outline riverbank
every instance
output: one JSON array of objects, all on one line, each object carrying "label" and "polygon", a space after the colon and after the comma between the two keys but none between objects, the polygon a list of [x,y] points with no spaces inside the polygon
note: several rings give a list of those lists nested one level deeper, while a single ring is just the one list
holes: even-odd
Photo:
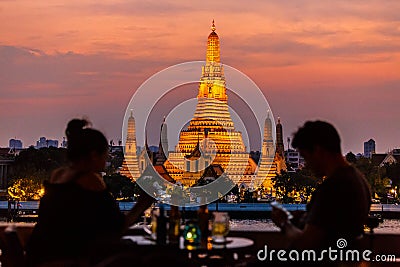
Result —
[{"label": "riverbank", "polygon": [[[250,219],[256,220],[269,219],[272,208],[269,203],[212,203],[207,205],[210,212],[217,211],[229,212],[230,218],[243,220]],[[5,222],[12,213],[16,221],[23,221],[27,222],[36,220],[39,206],[39,201],[33,201],[19,202],[19,204],[9,206],[7,201],[0,201],[0,216]],[[400,205],[394,204],[371,204],[371,214],[379,214],[384,219],[400,219]],[[189,207],[179,207],[183,217],[190,218],[195,218],[198,207],[196,206]],[[302,210],[306,210],[306,204],[283,204],[283,207],[290,211]],[[124,211],[130,210],[136,202],[118,202],[121,210]],[[169,205],[165,205],[165,209],[169,211]]]}]

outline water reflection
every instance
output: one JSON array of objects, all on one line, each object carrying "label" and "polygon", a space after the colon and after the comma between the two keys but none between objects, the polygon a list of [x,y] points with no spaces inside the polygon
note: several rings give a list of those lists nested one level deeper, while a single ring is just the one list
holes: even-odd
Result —
[{"label": "water reflection", "polygon": [[[280,231],[280,229],[276,226],[274,224],[270,219],[258,219],[248,220],[230,219],[230,227],[232,231]],[[378,227],[374,229],[374,233],[381,233],[400,234],[400,219],[384,219],[382,223],[380,223]]]}]

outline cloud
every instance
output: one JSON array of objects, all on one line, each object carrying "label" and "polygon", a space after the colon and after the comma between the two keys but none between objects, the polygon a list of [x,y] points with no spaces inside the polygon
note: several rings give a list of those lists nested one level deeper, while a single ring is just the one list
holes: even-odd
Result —
[{"label": "cloud", "polygon": [[378,34],[383,36],[387,38],[400,37],[400,22],[395,22],[397,23],[391,23],[381,24],[375,27],[375,32]]},{"label": "cloud", "polygon": [[4,144],[8,138],[16,136],[24,140],[24,144],[28,145],[39,136],[45,136],[59,139],[67,121],[73,117],[81,117],[85,115],[100,125],[108,125],[109,129],[102,129],[111,136],[119,136],[122,122],[123,113],[130,98],[140,84],[148,77],[156,71],[168,66],[169,62],[160,60],[137,58],[119,58],[112,55],[102,53],[87,55],[72,52],[62,53],[61,52],[49,54],[34,48],[10,46],[2,45],[0,49],[0,120],[3,125],[8,125],[0,135],[0,144]]},{"label": "cloud", "polygon": [[30,98],[53,97],[57,98],[62,96],[103,95],[104,92],[110,89],[105,86],[111,84],[113,79],[124,77],[125,81],[130,78],[140,77],[150,70],[163,65],[162,61],[152,59],[148,60],[138,59],[127,59],[115,58],[109,55],[103,54],[84,55],[71,52],[65,53],[47,54],[41,50],[23,47],[4,46],[0,46],[0,79],[2,85],[0,89],[1,93],[3,99],[18,98]]},{"label": "cloud", "polygon": [[351,42],[344,45],[335,45],[324,50],[326,54],[336,56],[336,55],[349,56],[356,56],[364,54],[370,54],[372,55],[382,53],[391,53],[391,54],[400,52],[400,45],[395,43],[387,42],[376,44],[364,42]]},{"label": "cloud", "polygon": [[[301,0],[261,1],[257,0],[239,1],[212,1],[190,2],[181,0],[145,1],[108,0],[97,3],[90,0],[77,0],[56,2],[40,1],[32,2],[8,1],[1,0],[2,4],[2,18],[8,30],[3,34],[0,49],[0,117],[2,125],[10,125],[2,135],[2,141],[18,132],[35,137],[44,129],[56,128],[64,129],[64,123],[72,116],[87,114],[95,123],[100,122],[115,135],[120,133],[121,116],[128,101],[137,86],[152,74],[172,64],[192,60],[202,60],[205,56],[205,46],[211,20],[215,18],[221,41],[221,61],[238,68],[257,81],[261,88],[267,88],[271,98],[270,105],[290,121],[289,133],[302,120],[323,111],[326,118],[347,122],[351,127],[353,119],[361,124],[370,121],[370,129],[362,128],[365,132],[383,128],[379,120],[387,122],[399,110],[387,107],[386,102],[392,105],[398,94],[398,72],[400,33],[399,14],[400,4],[399,0],[339,0],[335,1]],[[365,119],[363,101],[368,105],[368,114],[373,119]],[[20,127],[15,126],[20,122],[19,115],[24,119]],[[359,99],[344,94],[353,92]],[[375,118],[373,114],[379,114],[380,118]]]},{"label": "cloud", "polygon": [[[243,61],[246,57],[244,64],[253,60],[254,64],[261,64],[268,67],[289,66],[305,64],[309,62],[322,61],[326,63],[339,60],[342,62],[357,63],[372,63],[398,60],[393,56],[400,53],[399,37],[395,39],[398,41],[381,40],[372,38],[362,41],[345,40],[345,36],[339,36],[345,32],[324,31],[322,35],[333,35],[332,39],[337,38],[344,41],[338,42],[320,43],[315,41],[322,32],[317,31],[312,39],[306,39],[302,37],[300,32],[296,35],[291,35],[284,33],[277,34],[273,33],[267,34],[260,34],[249,36],[228,36],[221,39],[227,48],[223,50],[223,55],[231,62]],[[240,59],[235,59],[240,52]],[[306,35],[312,35],[308,31]]]},{"label": "cloud", "polygon": [[108,2],[104,1],[100,2],[85,1],[79,2],[65,3],[61,5],[53,5],[49,8],[56,10],[62,10],[62,12],[73,12],[80,15],[85,14],[105,16],[113,15],[126,16],[130,17],[135,15],[146,16],[152,16],[166,15],[170,16],[172,12],[175,15],[192,10],[191,5],[184,1],[179,2],[170,0],[168,1],[159,1],[151,0],[149,1],[118,1]]}]

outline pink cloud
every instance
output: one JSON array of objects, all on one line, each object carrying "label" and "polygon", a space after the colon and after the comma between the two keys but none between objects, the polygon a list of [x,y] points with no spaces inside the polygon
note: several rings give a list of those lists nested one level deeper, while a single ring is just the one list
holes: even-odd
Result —
[{"label": "pink cloud", "polygon": [[[218,33],[221,39],[221,58],[223,62],[239,69],[255,80],[267,97],[276,116],[280,115],[284,123],[285,135],[289,135],[306,119],[320,117],[331,120],[341,126],[345,141],[345,149],[359,152],[363,141],[375,136],[380,151],[399,145],[400,126],[391,122],[400,111],[394,100],[399,98],[400,27],[398,13],[400,1],[365,1],[295,1],[263,2],[252,0],[246,2],[206,1],[191,3],[170,0],[161,2],[125,1],[108,1],[94,4],[90,1],[24,1],[1,1],[2,31],[0,53],[0,123],[7,126],[0,134],[0,146],[6,146],[9,138],[19,136],[29,145],[41,135],[62,136],[66,121],[73,116],[87,115],[116,141],[120,133],[124,110],[132,94],[139,85],[152,74],[168,66],[185,61],[204,59],[206,42],[211,20],[216,19]],[[356,124],[358,131],[351,130]]]}]

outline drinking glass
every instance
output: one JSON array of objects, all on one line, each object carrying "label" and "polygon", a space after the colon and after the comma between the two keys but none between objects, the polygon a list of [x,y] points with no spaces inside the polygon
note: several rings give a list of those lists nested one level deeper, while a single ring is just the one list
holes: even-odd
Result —
[{"label": "drinking glass", "polygon": [[145,210],[144,215],[143,228],[146,233],[150,235],[154,234],[152,232],[153,210],[153,209],[154,208],[150,207],[149,208]]},{"label": "drinking glass", "polygon": [[212,238],[213,242],[217,243],[221,243],[225,242],[226,237],[229,232],[229,216],[227,212],[214,212],[213,215],[214,217],[212,223]]},{"label": "drinking glass", "polygon": [[151,238],[155,240],[156,239],[157,223],[157,219],[159,215],[159,209],[157,208],[153,208],[151,211],[151,217],[150,230],[149,232],[151,236]]}]

